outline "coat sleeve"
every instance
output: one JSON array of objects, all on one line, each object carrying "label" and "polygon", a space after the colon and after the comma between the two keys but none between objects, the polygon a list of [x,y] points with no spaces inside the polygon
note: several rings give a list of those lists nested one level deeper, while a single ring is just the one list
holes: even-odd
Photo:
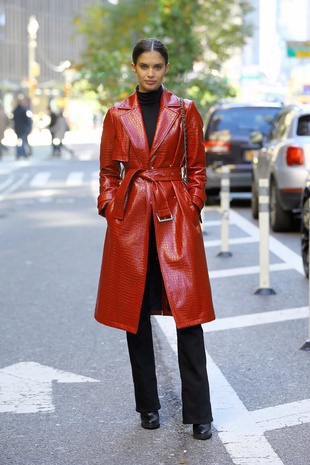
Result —
[{"label": "coat sleeve", "polygon": [[194,102],[189,102],[186,116],[187,136],[187,149],[188,191],[191,196],[192,200],[200,211],[203,207],[206,200],[205,187],[207,179],[206,176],[206,164],[205,151],[203,141],[203,123],[200,115]]},{"label": "coat sleeve", "polygon": [[114,197],[121,180],[121,164],[117,161],[113,160],[113,153],[115,149],[116,139],[115,132],[114,117],[112,109],[109,109],[105,118],[103,128],[100,147],[100,165],[99,182],[98,211],[100,215],[105,216],[105,209]]}]

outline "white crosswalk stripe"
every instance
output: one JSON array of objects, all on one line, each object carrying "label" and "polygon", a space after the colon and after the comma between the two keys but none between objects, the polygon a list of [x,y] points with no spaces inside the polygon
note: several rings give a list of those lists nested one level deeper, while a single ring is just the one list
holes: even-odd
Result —
[{"label": "white crosswalk stripe", "polygon": [[66,180],[66,184],[75,186],[80,185],[83,183],[84,173],[80,171],[76,171],[78,172],[71,172],[68,176]]},{"label": "white crosswalk stripe", "polygon": [[[71,188],[82,186],[85,184],[85,187],[89,186],[94,197],[97,197],[99,190],[99,178],[98,171],[85,172],[83,171],[74,171],[64,174],[60,172],[48,171],[38,171],[40,172],[29,174],[31,173],[13,173],[5,178],[4,176],[0,183],[0,202],[4,200],[7,196],[12,194],[21,188],[24,189],[28,187],[32,189],[40,189],[42,193],[48,189],[57,189],[61,184]],[[29,199],[17,199],[16,203],[25,203],[29,201]],[[45,194],[43,198],[47,198]]]},{"label": "white crosswalk stripe", "polygon": [[2,195],[0,195],[0,201],[4,200],[5,196],[10,194],[17,190],[22,184],[24,184],[28,177],[28,174],[24,174],[15,182],[13,182],[14,178],[12,178],[10,179],[10,183],[6,184],[5,182],[4,185],[0,190],[0,191]]},{"label": "white crosswalk stripe", "polygon": [[45,185],[51,176],[51,173],[49,172],[37,172],[30,182],[30,186],[33,187],[40,187]]}]

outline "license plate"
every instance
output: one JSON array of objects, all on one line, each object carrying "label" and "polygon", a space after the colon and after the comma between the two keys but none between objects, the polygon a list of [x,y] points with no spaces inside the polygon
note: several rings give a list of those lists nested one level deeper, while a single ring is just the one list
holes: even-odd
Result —
[{"label": "license plate", "polygon": [[244,157],[246,161],[252,161],[254,157],[258,154],[259,151],[257,150],[246,150],[244,153]]}]

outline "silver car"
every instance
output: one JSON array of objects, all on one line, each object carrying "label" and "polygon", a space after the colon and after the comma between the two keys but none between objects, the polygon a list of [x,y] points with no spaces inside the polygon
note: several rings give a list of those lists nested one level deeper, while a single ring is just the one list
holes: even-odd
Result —
[{"label": "silver car", "polygon": [[262,147],[252,162],[252,214],[254,218],[258,218],[258,188],[260,177],[269,179],[270,199],[269,205],[270,213],[270,225],[273,231],[286,231],[290,228],[294,214],[300,213],[302,194],[310,167],[310,105],[291,105],[283,108],[274,120],[269,134],[265,141],[260,133],[252,134],[252,137],[257,143],[260,139]]}]

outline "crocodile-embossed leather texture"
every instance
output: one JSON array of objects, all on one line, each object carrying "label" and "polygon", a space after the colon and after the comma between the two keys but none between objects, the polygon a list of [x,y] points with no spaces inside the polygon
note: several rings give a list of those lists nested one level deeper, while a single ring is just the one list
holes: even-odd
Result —
[{"label": "crocodile-embossed leather texture", "polygon": [[[149,147],[138,99],[136,94],[110,109],[105,117],[100,150],[100,191],[98,199],[98,212],[107,218],[107,226],[95,313],[95,318],[101,323],[135,333],[137,331],[146,278],[150,227],[153,217],[158,254],[164,289],[162,314],[173,315],[177,328],[205,323],[215,318],[202,233],[199,221],[199,212],[204,205],[206,174],[202,126],[202,120],[193,102],[184,100],[187,129],[188,159],[188,186],[182,181],[181,170],[184,160],[183,129],[179,99],[164,88],[162,95],[153,145]],[[123,165],[126,175],[121,175]]]}]

